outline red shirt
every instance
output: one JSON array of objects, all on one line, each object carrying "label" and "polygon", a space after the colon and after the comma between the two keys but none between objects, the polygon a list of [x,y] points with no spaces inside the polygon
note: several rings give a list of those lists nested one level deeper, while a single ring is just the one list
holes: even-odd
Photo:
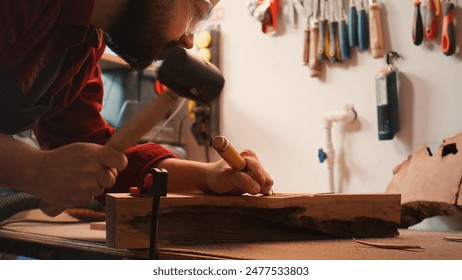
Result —
[{"label": "red shirt", "polygon": [[[51,108],[39,120],[33,130],[42,149],[51,149],[75,142],[88,142],[104,144],[115,131],[103,118],[100,113],[102,107],[103,87],[100,68],[98,63],[105,49],[101,31],[90,24],[94,0],[2,0],[2,7],[0,11],[0,71],[7,74],[19,87],[22,93],[26,95],[40,72],[46,64],[64,50],[68,50],[59,74],[45,94],[38,102],[46,102],[52,99]],[[116,185],[109,192],[128,192],[129,187],[138,185],[146,171],[163,159],[175,156],[159,145],[152,143],[135,146],[126,152],[129,162],[128,168],[120,173]],[[8,117],[1,113],[0,117]]]}]

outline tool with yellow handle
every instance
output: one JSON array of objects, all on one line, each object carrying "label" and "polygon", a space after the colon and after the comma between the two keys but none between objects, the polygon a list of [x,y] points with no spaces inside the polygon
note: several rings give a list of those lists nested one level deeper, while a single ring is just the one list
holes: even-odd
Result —
[{"label": "tool with yellow handle", "polygon": [[246,167],[246,163],[245,159],[241,156],[234,146],[228,139],[223,136],[216,136],[212,139],[211,144],[221,157],[229,164],[232,169],[239,171],[245,171]]},{"label": "tool with yellow handle", "polygon": [[379,4],[378,4],[376,0],[370,0],[369,5],[369,27],[370,47],[372,54],[373,58],[382,58],[384,55],[384,48],[383,33],[381,13],[381,8]]},{"label": "tool with yellow handle", "polygon": [[444,2],[442,10],[444,15],[443,20],[442,36],[441,43],[442,49],[444,54],[448,56],[455,54],[456,44],[455,32],[454,17],[454,4],[450,2]]}]

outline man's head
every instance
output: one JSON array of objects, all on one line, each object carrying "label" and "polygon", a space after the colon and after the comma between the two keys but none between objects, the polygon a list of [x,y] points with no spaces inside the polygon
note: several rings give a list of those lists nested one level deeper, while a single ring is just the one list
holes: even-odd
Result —
[{"label": "man's head", "polygon": [[219,0],[129,0],[117,11],[112,26],[105,31],[105,39],[108,46],[110,48],[123,59],[128,62],[131,68],[136,69],[143,69],[149,67],[153,61],[160,59],[163,52],[168,48],[174,45],[181,45],[187,48],[191,48],[193,44],[194,27],[207,16],[211,9],[216,5]]}]

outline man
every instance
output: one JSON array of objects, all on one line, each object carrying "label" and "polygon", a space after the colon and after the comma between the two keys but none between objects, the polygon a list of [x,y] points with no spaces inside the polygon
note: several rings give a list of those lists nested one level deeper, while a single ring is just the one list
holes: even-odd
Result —
[{"label": "man", "polygon": [[[273,181],[263,168],[254,152],[247,150],[241,153],[247,164],[246,172],[233,171],[224,161],[209,163],[180,160],[157,144],[151,143],[135,146],[122,153],[103,145],[115,131],[100,116],[103,91],[99,61],[107,44],[134,69],[143,69],[159,58],[168,47],[179,44],[187,48],[193,47],[194,28],[213,7],[218,0],[27,0],[1,0],[0,23],[0,186],[6,187],[38,196],[47,203],[61,207],[70,207],[88,203],[95,197],[104,202],[104,191],[117,192],[128,192],[129,187],[138,185],[149,168],[156,167],[168,169],[169,175],[168,189],[172,192],[201,192],[227,194],[258,193],[269,194]],[[17,141],[8,136],[32,128],[42,149],[38,149]]]}]

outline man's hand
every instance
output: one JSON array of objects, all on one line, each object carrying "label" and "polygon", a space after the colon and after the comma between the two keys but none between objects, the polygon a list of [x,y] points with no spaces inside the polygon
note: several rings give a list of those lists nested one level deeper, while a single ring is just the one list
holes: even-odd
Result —
[{"label": "man's hand", "polygon": [[39,197],[48,204],[61,207],[70,207],[80,205],[84,205],[92,201],[94,197],[101,195],[104,191],[114,185],[119,171],[121,171],[126,168],[128,161],[123,153],[108,147],[95,144],[85,143],[75,143],[52,150],[46,151],[42,151],[39,160],[39,168],[29,192]]},{"label": "man's hand", "polygon": [[269,194],[273,185],[273,180],[265,170],[254,152],[250,150],[246,150],[239,154],[246,160],[246,168],[245,172],[233,170],[224,160],[221,160],[212,164],[208,178],[208,191],[219,194],[224,194],[237,195],[247,193],[254,195],[259,194]]}]

